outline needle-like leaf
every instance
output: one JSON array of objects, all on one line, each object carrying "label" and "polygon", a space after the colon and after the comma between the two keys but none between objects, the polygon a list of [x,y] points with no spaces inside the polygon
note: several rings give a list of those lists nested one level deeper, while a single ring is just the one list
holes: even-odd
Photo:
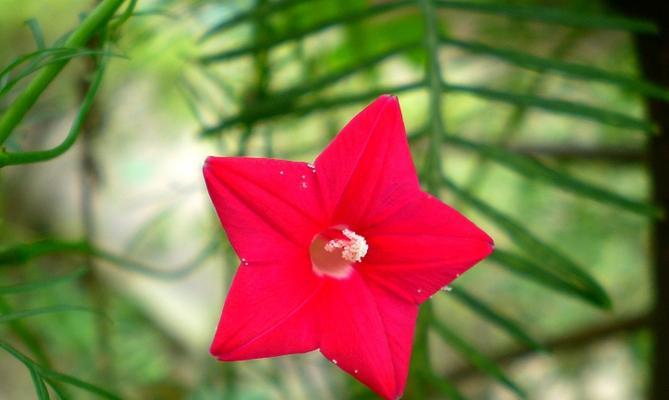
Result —
[{"label": "needle-like leaf", "polygon": [[508,376],[499,365],[478,350],[440,321],[435,318],[431,325],[439,336],[467,359],[475,366],[479,369],[497,380],[505,386],[510,389],[522,398],[526,397],[524,391],[514,382]]},{"label": "needle-like leaf", "polygon": [[530,179],[538,179],[575,194],[609,205],[621,208],[634,213],[650,217],[658,217],[662,215],[662,211],[656,207],[648,203],[628,198],[595,185],[581,180],[549,167],[537,160],[528,156],[520,155],[500,147],[476,142],[457,136],[449,134],[444,136],[444,142],[448,143],[467,150],[473,151],[502,165]]},{"label": "needle-like leaf", "polygon": [[521,224],[513,220],[486,203],[473,196],[460,188],[448,178],[443,177],[443,183],[447,188],[483,214],[499,227],[506,232],[510,239],[531,256],[553,271],[572,285],[580,288],[580,292],[587,292],[587,299],[592,303],[603,308],[611,308],[611,301],[606,292],[583,268],[557,250],[542,241]]},{"label": "needle-like leaf", "polygon": [[440,0],[435,0],[436,7],[447,9],[454,9],[501,16],[513,18],[515,20],[525,20],[583,28],[592,29],[619,30],[640,33],[657,33],[657,27],[649,21],[613,16],[584,13],[556,8],[527,5],[515,5],[507,3],[484,2],[476,1]]},{"label": "needle-like leaf", "polygon": [[456,93],[466,93],[478,97],[494,101],[498,101],[511,104],[532,107],[545,110],[550,112],[592,120],[607,125],[638,130],[648,134],[655,132],[655,126],[649,121],[615,111],[600,108],[577,102],[525,94],[515,93],[487,88],[478,86],[443,83],[443,90]]},{"label": "needle-like leaf", "polygon": [[493,46],[473,41],[461,40],[441,35],[441,43],[446,45],[507,62],[514,65],[540,72],[553,71],[569,77],[589,81],[597,81],[611,84],[625,89],[634,91],[657,99],[669,100],[669,90],[653,83],[583,64],[570,62],[557,59],[538,56],[526,52],[509,49],[498,46]]},{"label": "needle-like leaf", "polygon": [[465,289],[458,285],[451,285],[449,293],[458,300],[469,307],[470,309],[497,326],[506,332],[520,342],[535,350],[544,350],[543,345],[526,332],[519,324],[511,318],[505,315],[499,310],[475,296]]}]

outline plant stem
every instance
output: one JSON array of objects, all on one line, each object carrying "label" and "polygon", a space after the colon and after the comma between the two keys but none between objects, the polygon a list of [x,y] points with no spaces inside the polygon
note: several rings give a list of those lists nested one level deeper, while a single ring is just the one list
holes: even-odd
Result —
[{"label": "plant stem", "polygon": [[430,105],[429,113],[430,119],[429,140],[430,144],[428,150],[424,172],[428,191],[437,192],[439,185],[439,176],[441,169],[439,160],[440,156],[440,143],[442,135],[445,133],[445,128],[442,113],[442,97],[443,83],[441,67],[438,56],[439,52],[439,39],[437,22],[435,18],[436,11],[433,6],[430,0],[420,0],[421,11],[425,21],[425,43],[427,59],[426,62],[426,74],[425,79],[430,92]]},{"label": "plant stem", "polygon": [[[426,180],[427,190],[436,194],[440,184],[441,165],[440,160],[440,141],[445,130],[442,115],[442,91],[443,81],[441,73],[441,68],[438,57],[439,51],[438,29],[433,6],[431,0],[419,0],[420,9],[424,19],[425,29],[425,43],[426,59],[425,82],[429,89],[430,101],[430,107],[429,111],[430,125],[428,133],[429,146],[423,171]],[[412,396],[416,398],[427,398],[427,389],[423,387],[426,371],[431,371],[428,337],[429,327],[433,319],[433,310],[429,301],[422,305],[418,318],[416,334],[416,345],[415,349],[412,383],[410,387]]]},{"label": "plant stem", "polygon": [[[0,119],[0,144],[4,143],[13,131],[37,100],[41,94],[66,65],[69,59],[66,59],[61,61],[50,64],[43,68],[38,74],[22,92],[18,96],[5,112]],[[93,36],[114,14],[125,0],[103,0],[88,16],[70,36],[62,47],[69,48],[79,48],[85,46]]]},{"label": "plant stem", "polygon": [[99,67],[82,103],[79,111],[64,141],[55,147],[48,150],[11,153],[9,152],[0,153],[0,168],[10,165],[14,165],[39,162],[49,160],[58,157],[67,151],[75,142],[81,130],[84,121],[93,104],[93,101],[100,86],[104,75],[104,62]]}]

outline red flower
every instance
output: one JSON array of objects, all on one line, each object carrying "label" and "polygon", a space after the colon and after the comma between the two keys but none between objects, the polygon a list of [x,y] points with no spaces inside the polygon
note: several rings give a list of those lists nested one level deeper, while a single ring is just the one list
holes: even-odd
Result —
[{"label": "red flower", "polygon": [[318,350],[333,363],[387,399],[397,399],[403,392],[407,377],[416,317],[419,304],[492,252],[492,239],[460,214],[434,197],[421,191],[412,161],[397,97],[381,96],[350,121],[313,164],[263,158],[209,157],[203,169],[208,190],[223,226],[241,262],[227,297],[211,350],[212,354],[222,361],[244,360]]}]

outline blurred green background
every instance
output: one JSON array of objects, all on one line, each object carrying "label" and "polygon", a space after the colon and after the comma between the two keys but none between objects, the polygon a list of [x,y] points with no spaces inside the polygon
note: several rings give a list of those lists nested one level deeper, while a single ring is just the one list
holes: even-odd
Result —
[{"label": "blurred green background", "polygon": [[[191,0],[117,1],[114,18],[103,19],[75,51],[56,52],[67,35],[85,23],[91,11],[114,1],[66,0],[52,1],[0,0],[0,114],[9,112],[34,78],[47,68],[69,61],[4,143],[5,153],[52,148],[63,141],[77,118],[84,122],[73,146],[52,160],[14,165],[11,158],[2,159],[0,207],[0,399],[117,397],[131,399],[374,399],[372,393],[314,353],[230,364],[218,363],[207,353],[229,282],[238,262],[222,233],[203,185],[200,166],[208,155],[252,155],[311,161],[340,128],[378,93],[398,94],[416,162],[425,188],[452,204],[494,237],[499,251],[428,302],[417,337],[406,399],[641,399],[651,392],[653,282],[650,227],[658,211],[651,204],[645,144],[654,127],[645,112],[644,102],[669,100],[668,90],[649,84],[640,71],[633,35],[656,33],[652,22],[615,12],[606,2],[579,0],[481,2],[477,1],[294,0],[220,1]],[[86,113],[79,108],[97,76],[102,84]]]}]

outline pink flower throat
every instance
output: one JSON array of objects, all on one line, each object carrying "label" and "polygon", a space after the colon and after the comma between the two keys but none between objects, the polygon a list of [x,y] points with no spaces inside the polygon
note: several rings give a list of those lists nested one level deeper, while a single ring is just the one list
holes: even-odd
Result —
[{"label": "pink flower throat", "polygon": [[348,277],[352,270],[352,264],[361,261],[368,251],[368,246],[364,237],[345,227],[337,226],[325,230],[315,236],[311,244],[309,249],[313,270],[319,276],[328,276],[340,279],[344,279]]}]

